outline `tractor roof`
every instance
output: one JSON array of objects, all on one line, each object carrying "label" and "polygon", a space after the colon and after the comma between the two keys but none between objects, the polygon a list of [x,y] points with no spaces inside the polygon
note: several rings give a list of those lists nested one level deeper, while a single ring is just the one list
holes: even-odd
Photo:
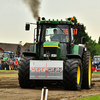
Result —
[{"label": "tractor roof", "polygon": [[52,20],[48,19],[50,20],[46,20],[45,17],[40,18],[39,16],[38,18],[38,22],[39,20],[40,24],[68,24],[73,25],[74,23],[73,24],[74,18],[72,17],[73,18],[68,18],[68,20],[64,21],[62,19],[60,20],[56,19],[58,20],[53,20],[55,19]]},{"label": "tractor roof", "polygon": [[54,21],[50,20],[44,20],[40,21],[40,24],[69,24],[73,25],[72,21],[56,21],[52,20]]}]

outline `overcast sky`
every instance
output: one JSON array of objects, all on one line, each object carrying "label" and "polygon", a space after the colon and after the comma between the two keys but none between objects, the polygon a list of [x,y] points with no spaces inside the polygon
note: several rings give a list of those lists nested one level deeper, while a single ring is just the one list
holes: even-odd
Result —
[{"label": "overcast sky", "polygon": [[[72,16],[76,16],[76,17],[80,23],[84,23],[87,29],[86,30],[87,34],[93,38],[91,39],[98,41],[99,36],[100,36],[99,32],[100,28],[100,0],[40,0],[41,2],[39,11],[39,15],[40,17],[44,17],[47,19],[61,19],[65,20],[65,18],[72,17]],[[28,22],[36,22],[34,18],[33,19],[32,14],[28,7],[21,1],[23,0],[0,0],[0,42],[9,43],[19,43],[19,41],[22,41],[23,45],[26,42],[33,42],[33,26],[31,26],[31,30],[28,32],[25,31],[25,23]]]}]

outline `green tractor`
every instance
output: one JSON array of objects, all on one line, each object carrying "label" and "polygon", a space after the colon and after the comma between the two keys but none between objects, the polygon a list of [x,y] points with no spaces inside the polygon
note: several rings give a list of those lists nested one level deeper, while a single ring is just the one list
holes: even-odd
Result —
[{"label": "green tractor", "polygon": [[2,70],[5,70],[7,63],[7,61],[8,57],[10,61],[10,59],[14,60],[14,53],[10,51],[3,51],[2,56],[3,59],[1,67],[2,67]]},{"label": "green tractor", "polygon": [[[21,88],[34,88],[38,86],[46,86],[53,85],[58,86],[56,85],[62,84],[64,87],[64,89],[71,90],[79,90],[82,88],[90,89],[91,87],[91,55],[87,50],[85,43],[86,42],[84,37],[81,38],[81,44],[76,44],[74,38],[76,33],[80,31],[83,31],[83,25],[78,25],[78,27],[75,27],[74,23],[73,25],[73,20],[70,19],[66,21],[62,21],[47,20],[44,18],[41,19],[39,18],[36,24],[37,26],[38,27],[34,29],[34,45],[31,45],[28,51],[23,52],[24,57],[22,57],[19,63],[19,70],[18,75],[19,83]],[[26,26],[26,30],[29,30],[30,28],[30,24],[33,24],[31,23],[27,23]]]}]

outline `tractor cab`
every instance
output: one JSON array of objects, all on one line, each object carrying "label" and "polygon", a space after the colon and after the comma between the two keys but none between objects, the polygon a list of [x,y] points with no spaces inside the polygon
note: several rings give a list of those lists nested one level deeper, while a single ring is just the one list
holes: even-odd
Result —
[{"label": "tractor cab", "polygon": [[[65,43],[63,42],[68,43],[69,41],[69,30],[70,32],[69,27],[68,25],[43,25],[43,28],[42,33],[44,38],[44,42],[60,42],[60,43],[62,42]],[[42,39],[43,39],[43,38],[42,37]]]},{"label": "tractor cab", "polygon": [[[37,22],[37,34],[35,30],[35,36],[34,34],[35,39],[33,40],[35,40],[37,57],[39,59],[45,59],[56,60],[65,59],[67,58],[66,55],[71,53],[72,52],[71,49],[73,45],[74,41],[73,30],[73,22],[71,21],[64,21],[60,20],[62,21],[46,20],[41,20]],[[28,24],[26,26],[26,30],[28,30],[27,28]]]},{"label": "tractor cab", "polygon": [[52,59],[50,60],[58,59],[58,60],[64,57],[66,58],[66,54],[70,53],[70,49],[69,51],[70,45],[68,45],[72,42],[73,44],[73,33],[72,29],[70,25],[66,25],[62,24],[63,25],[57,24],[42,24],[40,21],[40,27],[41,25],[40,29],[40,33],[39,36],[40,34],[39,38],[40,37],[38,41],[40,50],[40,58],[47,59]]}]

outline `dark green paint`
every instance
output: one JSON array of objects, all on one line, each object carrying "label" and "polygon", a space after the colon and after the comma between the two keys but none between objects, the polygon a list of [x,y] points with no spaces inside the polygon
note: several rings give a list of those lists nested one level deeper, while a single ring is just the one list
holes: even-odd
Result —
[{"label": "dark green paint", "polygon": [[36,43],[34,46],[34,53],[36,53]]},{"label": "dark green paint", "polygon": [[60,51],[61,53],[60,48],[60,43],[58,42],[44,42],[43,46],[44,48],[47,47],[52,47],[50,48],[54,47],[57,48],[57,60],[61,59],[60,58]]},{"label": "dark green paint", "polygon": [[44,42],[43,46],[52,46],[50,47],[55,46],[56,46],[60,47],[60,43],[58,42]]},{"label": "dark green paint", "polygon": [[79,54],[79,45],[74,45],[72,48],[72,54]]}]

